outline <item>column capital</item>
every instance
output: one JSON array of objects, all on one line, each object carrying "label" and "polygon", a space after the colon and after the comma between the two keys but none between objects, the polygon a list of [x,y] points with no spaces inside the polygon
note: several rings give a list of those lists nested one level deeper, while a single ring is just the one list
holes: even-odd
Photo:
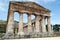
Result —
[{"label": "column capital", "polygon": [[27,13],[27,15],[31,15],[31,13]]},{"label": "column capital", "polygon": [[42,15],[41,18],[41,19],[45,19],[47,17]]},{"label": "column capital", "polygon": [[47,18],[50,18],[52,16],[47,16]]},{"label": "column capital", "polygon": [[19,12],[19,14],[23,14],[23,12]]}]

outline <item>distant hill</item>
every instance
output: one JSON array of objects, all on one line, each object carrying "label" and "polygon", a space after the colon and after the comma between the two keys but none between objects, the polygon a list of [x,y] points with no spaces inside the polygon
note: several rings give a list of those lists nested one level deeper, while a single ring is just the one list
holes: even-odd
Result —
[{"label": "distant hill", "polygon": [[[7,22],[8,21],[0,20],[0,33],[5,33],[6,32]],[[18,21],[14,21],[15,25],[16,27],[19,22]]]},{"label": "distant hill", "polygon": [[0,24],[6,24],[7,22],[3,20],[0,20]]},{"label": "distant hill", "polygon": [[5,33],[6,29],[6,21],[0,20],[0,33]]}]

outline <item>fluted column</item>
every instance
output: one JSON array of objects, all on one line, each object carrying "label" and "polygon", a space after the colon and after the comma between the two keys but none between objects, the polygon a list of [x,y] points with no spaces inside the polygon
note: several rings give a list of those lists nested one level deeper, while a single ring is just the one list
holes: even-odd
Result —
[{"label": "fluted column", "polygon": [[40,28],[40,32],[42,32],[42,22],[40,18],[40,26],[39,24]]},{"label": "fluted column", "polygon": [[41,22],[42,24],[41,19],[41,15],[39,21],[40,32],[42,32],[42,27]]},{"label": "fluted column", "polygon": [[34,32],[34,23],[32,23],[32,32]]},{"label": "fluted column", "polygon": [[36,21],[35,25],[36,27],[35,32],[37,32],[35,33],[40,32],[39,24],[39,20],[40,16],[36,15],[35,18],[35,23]]},{"label": "fluted column", "polygon": [[14,11],[10,10],[8,14],[8,21],[6,33],[9,34],[13,34],[14,32],[13,33],[14,29],[13,30],[14,26]]},{"label": "fluted column", "polygon": [[32,31],[31,19],[31,14],[28,14],[28,33],[31,33]]},{"label": "fluted column", "polygon": [[47,17],[48,28],[48,32],[50,32],[51,34],[52,30],[50,22],[50,17]]},{"label": "fluted column", "polygon": [[33,25],[32,30],[34,34],[35,31],[35,22],[31,25]]},{"label": "fluted column", "polygon": [[46,32],[45,20],[45,18],[46,17],[42,16],[42,23],[41,21],[42,27],[42,32]]},{"label": "fluted column", "polygon": [[15,34],[17,34],[17,28],[15,28]]},{"label": "fluted column", "polygon": [[35,23],[34,21],[34,33],[36,29]]},{"label": "fluted column", "polygon": [[23,13],[20,13],[19,18],[19,24],[18,35],[23,35],[24,34],[23,29]]}]

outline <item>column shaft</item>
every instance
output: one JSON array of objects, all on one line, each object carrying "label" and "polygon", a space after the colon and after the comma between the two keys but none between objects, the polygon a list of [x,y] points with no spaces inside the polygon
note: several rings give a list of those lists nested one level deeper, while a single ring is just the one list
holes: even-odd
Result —
[{"label": "column shaft", "polygon": [[15,28],[15,34],[17,34],[17,28]]},{"label": "column shaft", "polygon": [[32,32],[34,32],[34,24],[32,22]]},{"label": "column shaft", "polygon": [[35,32],[35,22],[31,25],[34,25],[32,27],[32,31]]},{"label": "column shaft", "polygon": [[39,20],[40,16],[36,16],[35,19],[35,23],[36,21],[35,25],[36,27],[35,32],[40,32],[39,24]]},{"label": "column shaft", "polygon": [[45,19],[43,15],[42,17],[42,23],[41,21],[42,27],[42,32],[46,32],[45,20],[43,19]]},{"label": "column shaft", "polygon": [[6,33],[12,33],[13,34],[14,22],[14,13],[11,9],[10,12],[8,14],[8,20],[6,21],[8,21]]},{"label": "column shaft", "polygon": [[42,32],[42,22],[40,18],[40,32]]},{"label": "column shaft", "polygon": [[28,33],[32,32],[31,20],[31,14],[28,14]]},{"label": "column shaft", "polygon": [[35,23],[34,24],[34,33],[36,29]]},{"label": "column shaft", "polygon": [[50,17],[47,18],[48,26],[48,32],[52,32],[52,30],[50,22]]},{"label": "column shaft", "polygon": [[19,35],[23,35],[24,34],[23,29],[23,15],[24,14],[20,13],[19,18],[19,28],[18,33]]}]

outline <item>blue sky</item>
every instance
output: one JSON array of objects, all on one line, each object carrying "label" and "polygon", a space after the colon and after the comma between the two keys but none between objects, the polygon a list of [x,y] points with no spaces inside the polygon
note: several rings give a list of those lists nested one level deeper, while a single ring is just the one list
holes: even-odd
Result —
[{"label": "blue sky", "polygon": [[[24,1],[32,1],[37,3],[45,7],[46,8],[50,9],[51,11],[50,15],[51,13],[51,24],[60,24],[60,0],[21,0]],[[0,0],[0,20],[7,20],[8,11],[9,1],[22,1],[20,0]],[[14,20],[17,20],[17,22],[19,18],[17,17],[19,17],[17,13],[16,15],[16,11],[14,15]],[[25,14],[24,15],[24,22],[27,22],[27,19],[25,18],[27,18]],[[34,18],[34,17],[33,16],[33,18]]]}]

